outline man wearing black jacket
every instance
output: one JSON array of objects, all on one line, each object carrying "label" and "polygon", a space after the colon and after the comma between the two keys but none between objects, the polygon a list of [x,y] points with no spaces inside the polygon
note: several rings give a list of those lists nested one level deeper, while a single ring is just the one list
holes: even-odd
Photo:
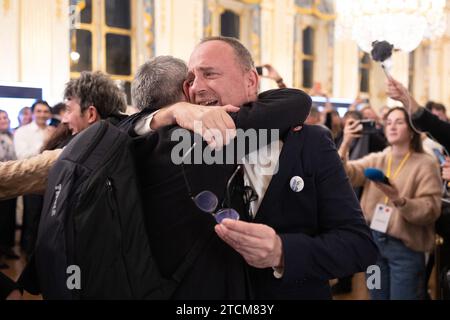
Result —
[{"label": "man wearing black jacket", "polygon": [[[280,135],[282,147],[270,146],[270,156],[266,157],[269,163],[278,163],[279,170],[263,170],[257,165],[245,164],[246,184],[253,188],[259,197],[250,206],[251,223],[226,219],[215,227],[218,236],[244,258],[251,267],[250,276],[256,299],[331,299],[329,280],[363,271],[376,261],[378,251],[363,217],[358,201],[353,192],[329,132],[317,126],[305,126],[300,130],[290,130]],[[255,100],[257,96],[251,93],[253,78],[246,76],[253,67],[248,51],[237,40],[223,37],[213,37],[204,40],[197,46],[190,58],[188,78],[189,97],[192,102],[212,105],[239,104]]]},{"label": "man wearing black jacket", "polygon": [[[210,150],[200,138],[192,133],[172,125],[175,119],[194,131],[203,134],[209,144],[217,147],[228,142],[219,132],[214,133],[214,128],[263,129],[277,129],[280,135],[285,135],[292,127],[302,123],[306,119],[312,100],[304,93],[296,89],[273,90],[257,95],[257,76],[253,69],[242,73],[240,68],[232,63],[234,57],[229,57],[228,72],[236,72],[237,76],[246,77],[249,84],[247,94],[252,97],[250,102],[235,106],[233,100],[223,101],[223,105],[230,105],[224,109],[236,111],[229,115],[225,112],[219,115],[233,121],[215,122],[221,118],[213,117],[200,119],[204,128],[197,131],[190,125],[191,119],[188,102],[161,109],[164,105],[183,100],[181,86],[184,79],[179,77],[183,72],[183,64],[176,59],[169,57],[157,57],[140,68],[133,83],[132,90],[135,104],[144,111],[127,120],[129,127],[138,132],[142,127],[157,130],[151,134],[136,138],[137,167],[141,180],[145,211],[145,218],[153,254],[163,276],[170,278],[183,263],[185,258],[192,249],[200,243],[204,249],[195,257],[195,263],[181,280],[172,299],[248,299],[254,296],[249,282],[247,266],[241,256],[220,239],[214,232],[214,227],[217,223],[212,215],[201,211],[190,198],[206,190],[213,192],[220,201],[217,209],[232,207],[240,214],[243,220],[248,219],[245,207],[249,204],[242,201],[243,183],[240,174],[233,175],[237,168],[236,163],[237,157],[231,156],[231,163],[214,163],[210,165],[204,162],[179,164],[173,151],[182,143],[186,143],[187,147],[182,154],[196,141],[197,145],[190,155],[199,152],[203,155]],[[158,68],[171,69],[175,65],[180,70],[171,70],[172,78],[164,78]],[[197,102],[206,106],[201,111],[205,116],[212,110],[220,110],[208,105],[208,100]],[[221,152],[225,160],[232,145],[227,145]],[[159,92],[164,92],[165,99],[161,100]],[[175,138],[182,135],[187,141]]]}]

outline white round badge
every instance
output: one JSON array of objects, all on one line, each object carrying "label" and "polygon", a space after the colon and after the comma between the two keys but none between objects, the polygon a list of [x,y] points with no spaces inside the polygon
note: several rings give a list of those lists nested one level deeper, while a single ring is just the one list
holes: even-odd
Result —
[{"label": "white round badge", "polygon": [[292,190],[295,192],[301,192],[304,188],[304,181],[302,178],[298,176],[295,176],[291,178],[290,183],[291,190]]}]

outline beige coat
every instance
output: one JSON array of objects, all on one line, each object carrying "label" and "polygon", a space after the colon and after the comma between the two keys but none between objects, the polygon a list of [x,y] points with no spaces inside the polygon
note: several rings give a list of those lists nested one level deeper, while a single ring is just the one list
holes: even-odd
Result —
[{"label": "beige coat", "polygon": [[45,151],[41,154],[27,159],[14,161],[2,162],[0,164],[0,199],[6,199],[15,197],[26,194],[44,193],[46,188],[49,171],[61,153],[63,149],[58,149],[50,151]]},{"label": "beige coat", "polygon": [[[388,225],[387,234],[403,241],[406,246],[416,251],[423,252],[432,250],[435,242],[434,223],[441,213],[441,192],[442,188],[439,167],[435,159],[424,153],[413,153],[395,179],[390,179],[399,191],[401,197],[407,198],[405,206],[396,209],[390,200],[387,205],[395,208]],[[364,191],[361,200],[361,205],[366,220],[370,223],[376,207],[379,203],[384,204],[385,196],[378,188],[364,176],[364,169],[371,167],[379,169],[386,173],[388,158],[392,148],[388,147],[382,152],[370,154],[361,159],[353,161],[344,161],[347,173],[353,186],[364,186]]]}]

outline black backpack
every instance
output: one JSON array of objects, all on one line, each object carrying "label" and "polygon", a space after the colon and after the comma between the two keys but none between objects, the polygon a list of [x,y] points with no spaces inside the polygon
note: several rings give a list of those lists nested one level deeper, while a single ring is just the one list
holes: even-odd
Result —
[{"label": "black backpack", "polygon": [[40,289],[45,299],[169,299],[201,250],[203,243],[196,243],[171,279],[163,279],[152,256],[144,221],[142,204],[133,156],[133,140],[126,134],[104,120],[93,125],[75,137],[65,149],[51,170],[41,216],[35,254],[36,268]]}]

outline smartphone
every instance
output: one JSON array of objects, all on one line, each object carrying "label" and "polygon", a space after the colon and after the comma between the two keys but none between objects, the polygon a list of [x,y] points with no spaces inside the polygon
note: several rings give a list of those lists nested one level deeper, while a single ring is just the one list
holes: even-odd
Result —
[{"label": "smartphone", "polygon": [[371,134],[376,133],[376,124],[374,120],[364,119],[359,122],[363,125],[362,134]]},{"label": "smartphone", "polygon": [[259,76],[262,76],[263,74],[263,66],[257,66],[256,69]]},{"label": "smartphone", "polygon": [[443,165],[446,161],[446,159],[442,152],[438,149],[437,148],[433,148],[433,151],[437,158],[438,158],[440,165]]}]

